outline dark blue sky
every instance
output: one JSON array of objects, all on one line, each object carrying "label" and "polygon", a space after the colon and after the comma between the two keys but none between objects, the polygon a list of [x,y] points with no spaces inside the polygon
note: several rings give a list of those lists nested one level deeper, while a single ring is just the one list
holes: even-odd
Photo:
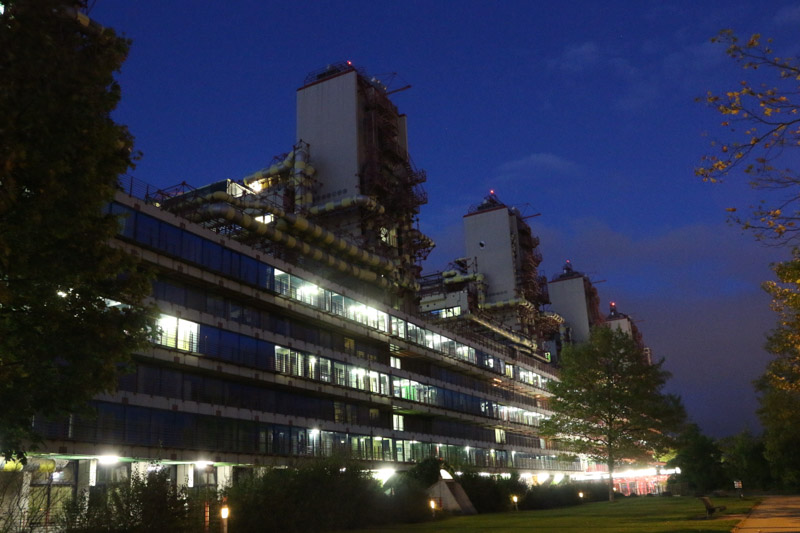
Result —
[{"label": "dark blue sky", "polygon": [[768,265],[789,255],[786,249],[764,248],[725,222],[724,207],[751,205],[759,198],[741,179],[714,186],[699,182],[692,173],[720,119],[693,100],[707,91],[731,88],[744,76],[709,39],[722,28],[773,36],[782,55],[799,54],[796,39],[800,18],[800,5],[776,0],[764,7],[749,1],[607,2],[471,1],[212,2],[96,0],[90,16],[134,40],[120,79],[124,96],[115,118],[130,127],[144,156],[133,174],[139,180],[165,187],[185,181],[196,186],[225,178],[238,179],[268,165],[274,155],[290,151],[295,139],[295,91],[309,72],[344,59],[389,83],[390,89],[413,85],[392,98],[408,117],[410,152],[417,166],[427,171],[429,202],[421,211],[422,229],[439,244],[425,267],[430,271],[461,255],[461,217],[493,187],[500,199],[538,217],[529,220],[542,241],[543,270],[550,278],[568,258],[597,282],[604,308],[610,300],[637,320],[648,344],[674,375],[668,389],[682,395],[691,416],[707,434],[722,436],[757,427],[752,382],[761,372],[768,357],[763,348],[764,334],[775,322],[759,284],[771,276]]}]

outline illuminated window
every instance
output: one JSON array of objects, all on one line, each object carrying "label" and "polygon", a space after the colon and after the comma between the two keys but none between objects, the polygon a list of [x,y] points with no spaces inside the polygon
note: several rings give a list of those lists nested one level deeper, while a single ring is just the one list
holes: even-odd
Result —
[{"label": "illuminated window", "polygon": [[158,344],[186,351],[196,352],[198,349],[199,324],[167,315],[161,314],[157,322],[157,334],[155,342]]},{"label": "illuminated window", "polygon": [[355,353],[355,343],[354,339],[345,336],[344,341],[344,351],[347,353],[351,354],[351,355]]},{"label": "illuminated window", "polygon": [[392,368],[401,369],[401,362],[400,358],[394,356],[390,356],[390,365]]},{"label": "illuminated window", "polygon": [[397,431],[404,431],[404,416],[402,415],[394,414],[393,417],[393,429]]}]

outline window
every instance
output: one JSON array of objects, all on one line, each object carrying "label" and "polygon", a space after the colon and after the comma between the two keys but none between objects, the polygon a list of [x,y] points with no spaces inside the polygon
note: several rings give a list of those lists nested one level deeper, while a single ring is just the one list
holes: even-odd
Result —
[{"label": "window", "polygon": [[355,353],[355,343],[354,339],[348,337],[344,337],[344,352],[345,352],[352,355]]},{"label": "window", "polygon": [[198,348],[199,324],[167,315],[161,314],[157,322],[157,332],[155,342],[158,344],[186,351],[198,352]]},{"label": "window", "polygon": [[402,415],[394,414],[393,417],[393,429],[396,431],[404,431],[404,416]]}]

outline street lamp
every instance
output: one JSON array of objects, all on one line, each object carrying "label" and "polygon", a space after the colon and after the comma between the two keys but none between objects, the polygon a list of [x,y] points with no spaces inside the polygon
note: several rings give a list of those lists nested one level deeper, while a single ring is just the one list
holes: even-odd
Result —
[{"label": "street lamp", "polygon": [[512,499],[514,505],[515,511],[518,511],[518,496],[513,494]]},{"label": "street lamp", "polygon": [[436,511],[436,503],[435,499],[430,499],[429,503],[432,513],[433,518],[435,519]]},{"label": "street lamp", "polygon": [[228,520],[230,513],[229,507],[227,505],[223,505],[220,511],[220,513],[222,520],[222,533],[228,533]]}]

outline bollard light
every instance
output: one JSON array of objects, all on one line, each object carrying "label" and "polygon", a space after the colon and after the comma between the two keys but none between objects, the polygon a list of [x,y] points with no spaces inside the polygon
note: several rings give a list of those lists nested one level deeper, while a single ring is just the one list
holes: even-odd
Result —
[{"label": "bollard light", "polygon": [[220,513],[222,520],[222,533],[228,533],[228,520],[230,513],[229,506],[225,504],[220,508]]}]

